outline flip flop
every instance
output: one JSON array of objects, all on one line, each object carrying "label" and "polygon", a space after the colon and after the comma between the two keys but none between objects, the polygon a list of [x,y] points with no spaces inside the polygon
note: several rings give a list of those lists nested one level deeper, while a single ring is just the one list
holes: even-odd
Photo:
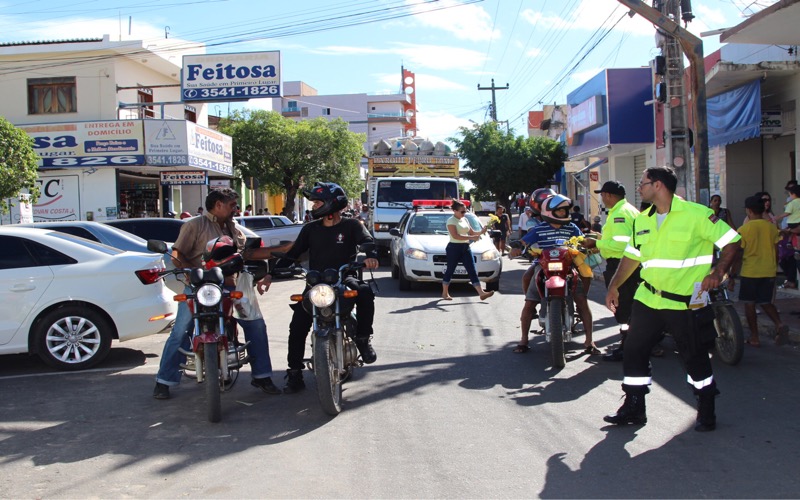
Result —
[{"label": "flip flop", "polygon": [[601,351],[596,347],[592,345],[588,346],[585,346],[585,348],[583,352],[584,354],[593,355],[600,355]]},{"label": "flip flop", "polygon": [[760,346],[760,342],[754,341],[749,340],[751,339],[747,339],[743,342],[746,344],[752,347],[759,348]]},{"label": "flip flop", "polygon": [[520,344],[515,347],[512,352],[518,354],[527,353],[531,349],[529,345],[522,345]]}]

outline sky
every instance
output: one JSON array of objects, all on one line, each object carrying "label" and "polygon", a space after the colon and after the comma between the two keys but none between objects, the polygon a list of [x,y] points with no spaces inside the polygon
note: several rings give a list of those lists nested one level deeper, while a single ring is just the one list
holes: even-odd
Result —
[{"label": "sky", "polygon": [[[506,86],[510,88],[496,91],[497,119],[506,122],[518,134],[525,134],[527,111],[542,109],[543,104],[564,103],[568,94],[604,68],[643,67],[660,52],[655,47],[653,25],[637,15],[632,17],[618,0],[294,0],[107,0],[0,0],[0,42],[92,38],[110,34],[112,40],[145,40],[175,38],[206,44],[206,53],[225,53],[280,50],[283,82],[300,80],[315,88],[320,95],[356,93],[381,94],[401,92],[401,66],[416,73],[418,135],[437,141],[456,135],[458,128],[490,120],[491,92],[476,87]],[[736,25],[776,0],[692,0],[695,18],[686,28],[695,35]],[[705,55],[719,48],[719,35],[703,37]],[[226,115],[228,105],[210,104],[209,113]],[[235,107],[258,108],[267,106],[253,99]]]}]

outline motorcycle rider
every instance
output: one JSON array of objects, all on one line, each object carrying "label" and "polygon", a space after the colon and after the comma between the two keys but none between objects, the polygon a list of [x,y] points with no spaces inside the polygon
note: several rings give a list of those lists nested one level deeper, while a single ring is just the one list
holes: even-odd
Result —
[{"label": "motorcycle rider", "polygon": [[[347,205],[347,198],[343,189],[336,183],[316,183],[312,189],[302,192],[313,203],[311,215],[314,220],[303,226],[295,242],[268,249],[256,249],[248,253],[248,258],[267,258],[264,251],[286,251],[286,257],[295,260],[308,250],[309,256],[309,269],[321,272],[330,268],[338,268],[351,261],[352,256],[357,253],[359,245],[374,241],[365,226],[356,218],[342,218],[340,213]],[[358,326],[355,342],[363,361],[368,364],[374,363],[377,357],[370,340],[373,333],[374,294],[369,284],[350,276],[345,282],[349,289],[358,290],[356,299],[342,299],[343,314],[348,314],[355,302]],[[288,353],[287,357],[288,365],[284,394],[297,393],[305,388],[302,372],[306,339],[312,324],[312,317],[300,302],[290,306],[294,311],[290,326]],[[366,269],[378,268],[377,256],[373,250],[364,261]]]},{"label": "motorcycle rider", "polygon": [[[548,198],[557,194],[556,192],[549,188],[539,188],[532,193],[531,195],[529,204],[533,213],[532,219],[536,222],[529,226],[528,233],[535,227],[540,224],[544,223],[541,217],[541,207],[543,202]],[[523,275],[522,280],[523,295],[526,294],[536,267],[534,262],[526,271]],[[534,308],[533,319],[538,317]]]},{"label": "motorcycle rider", "polygon": [[[579,228],[571,222],[570,213],[572,206],[572,201],[564,195],[556,194],[545,199],[541,206],[541,216],[544,222],[530,230],[522,239],[526,246],[524,250],[517,248],[511,250],[510,257],[515,257],[527,251],[529,247],[534,246],[543,250],[557,246],[557,240],[568,240],[572,237],[579,237],[584,235]],[[592,316],[586,295],[591,283],[591,278],[580,278],[574,296],[577,311],[584,325],[585,334],[584,353],[592,355],[600,354],[592,339]],[[538,289],[535,285],[528,286],[525,297],[525,303],[520,317],[521,325],[521,341],[515,348],[513,352],[520,353],[526,352],[530,349],[528,345],[530,327],[536,305],[540,303],[541,299]],[[534,265],[534,275],[542,270],[537,261]]]},{"label": "motorcycle rider", "polygon": [[[175,268],[197,268],[202,266],[203,253],[209,241],[228,235],[233,241],[239,251],[243,250],[246,238],[231,217],[237,205],[238,194],[230,188],[210,190],[205,202],[206,209],[205,214],[187,220],[182,226],[177,240],[173,245],[171,258]],[[187,357],[178,350],[182,347],[186,352],[191,350],[189,334],[192,328],[192,315],[185,301],[179,303],[174,325],[163,349],[153,395],[157,399],[170,399],[170,388],[179,385],[181,376],[180,365]],[[251,384],[268,394],[281,394],[271,379],[272,369],[265,323],[263,319],[239,322],[249,343],[247,350],[250,357],[252,376]],[[268,282],[261,281],[257,289],[262,295],[269,286]],[[225,284],[230,287],[235,286],[233,277],[228,277]],[[191,294],[191,288],[187,286],[184,293]]]}]

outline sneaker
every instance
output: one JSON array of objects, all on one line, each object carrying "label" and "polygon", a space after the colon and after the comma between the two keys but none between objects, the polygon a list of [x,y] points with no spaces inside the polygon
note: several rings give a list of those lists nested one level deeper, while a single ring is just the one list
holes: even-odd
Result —
[{"label": "sneaker", "polygon": [[170,398],[170,394],[169,387],[165,384],[159,383],[157,382],[154,389],[153,394],[154,399],[160,399],[164,400]]},{"label": "sneaker", "polygon": [[287,369],[287,375],[285,376],[286,384],[283,390],[284,394],[290,394],[299,392],[305,389],[305,384],[303,379],[302,370],[297,370]]},{"label": "sneaker", "polygon": [[264,393],[272,395],[276,395],[281,394],[281,391],[275,386],[270,377],[254,379],[251,380],[251,385],[255,387],[260,388]]},{"label": "sneaker", "polygon": [[368,337],[366,338],[359,338],[355,339],[355,343],[358,350],[361,355],[362,359],[366,364],[370,364],[374,363],[377,359],[377,355],[374,349],[371,344],[370,338]]}]

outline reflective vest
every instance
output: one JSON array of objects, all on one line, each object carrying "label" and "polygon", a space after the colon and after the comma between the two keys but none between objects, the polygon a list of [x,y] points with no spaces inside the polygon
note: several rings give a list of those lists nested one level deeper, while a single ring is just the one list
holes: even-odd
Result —
[{"label": "reflective vest", "polygon": [[633,229],[634,220],[639,214],[638,210],[623,198],[615,204],[608,214],[606,222],[602,228],[602,238],[595,243],[600,252],[602,257],[606,259],[613,258],[621,259],[624,251],[630,242]]},{"label": "reflective vest", "polygon": [[[657,290],[687,296],[693,295],[695,283],[701,283],[710,271],[715,246],[721,249],[726,245],[740,240],[739,234],[724,222],[716,217],[710,208],[673,196],[671,208],[660,228],[657,227],[656,206],[652,207],[636,217],[631,242],[625,249],[624,256],[638,261],[642,264],[641,278]],[[642,282],[633,298],[654,309],[687,310],[687,303],[667,299],[651,291]]]}]

